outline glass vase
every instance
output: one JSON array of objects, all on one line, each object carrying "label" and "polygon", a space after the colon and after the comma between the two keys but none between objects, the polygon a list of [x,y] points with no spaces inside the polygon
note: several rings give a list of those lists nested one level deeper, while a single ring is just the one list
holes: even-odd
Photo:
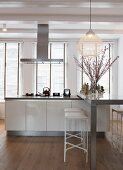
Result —
[{"label": "glass vase", "polygon": [[97,82],[95,81],[91,81],[91,93],[96,93],[97,87]]}]

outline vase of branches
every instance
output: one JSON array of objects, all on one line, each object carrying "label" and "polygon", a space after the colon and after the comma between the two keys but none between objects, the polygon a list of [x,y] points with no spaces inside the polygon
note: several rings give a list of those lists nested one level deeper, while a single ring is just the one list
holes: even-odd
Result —
[{"label": "vase of branches", "polygon": [[88,77],[90,79],[91,85],[91,93],[95,93],[97,89],[97,84],[98,82],[101,78],[113,64],[119,57],[118,55],[114,60],[111,61],[111,58],[107,59],[106,58],[106,50],[109,49],[105,46],[104,50],[101,50],[100,54],[96,57],[92,57],[94,58],[87,56],[89,57],[85,56],[80,56],[80,59],[79,59],[76,57],[74,57],[76,63],[78,67],[80,67],[83,71]]}]

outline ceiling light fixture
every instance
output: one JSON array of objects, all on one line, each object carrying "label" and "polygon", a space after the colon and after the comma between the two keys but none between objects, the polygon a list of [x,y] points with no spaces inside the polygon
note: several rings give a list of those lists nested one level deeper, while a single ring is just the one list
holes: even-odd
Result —
[{"label": "ceiling light fixture", "polygon": [[92,20],[91,11],[91,0],[90,1],[90,27],[88,31],[84,36],[80,37],[79,44],[79,49],[82,55],[87,56],[97,56],[97,50],[98,52],[97,47],[98,49],[97,45],[101,44],[102,40],[101,39],[98,35],[96,35],[92,29],[92,24],[91,26],[92,22],[91,24]]},{"label": "ceiling light fixture", "polygon": [[6,24],[3,24],[3,26],[2,31],[5,32],[7,31]]}]

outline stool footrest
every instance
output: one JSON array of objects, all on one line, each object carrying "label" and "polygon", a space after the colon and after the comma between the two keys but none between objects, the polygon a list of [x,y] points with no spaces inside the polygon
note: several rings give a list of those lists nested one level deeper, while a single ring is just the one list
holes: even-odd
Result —
[{"label": "stool footrest", "polygon": [[85,151],[86,153],[87,151],[88,150],[82,147],[79,147],[83,144],[82,143],[76,144],[76,145],[69,142],[66,142],[66,146],[67,144],[72,146],[65,149],[67,150],[71,150],[69,149],[77,148]]},{"label": "stool footrest", "polygon": [[[67,133],[65,134],[69,136],[65,138],[68,139],[69,139],[74,137],[82,140],[83,139],[80,134],[80,133],[73,135],[75,134],[71,134]],[[78,136],[76,135],[80,135],[80,137]]]}]

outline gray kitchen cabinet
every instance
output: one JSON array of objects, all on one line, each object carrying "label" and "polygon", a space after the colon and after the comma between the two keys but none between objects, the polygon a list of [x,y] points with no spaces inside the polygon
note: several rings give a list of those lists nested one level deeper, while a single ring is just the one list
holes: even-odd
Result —
[{"label": "gray kitchen cabinet", "polygon": [[[31,99],[33,100],[6,100],[5,108],[6,116],[5,114],[6,130],[9,131],[19,131],[32,132],[30,131],[39,132],[55,132],[64,131],[64,108],[72,108],[70,107],[77,108],[81,108],[87,111],[87,113],[89,117],[89,123],[90,121],[90,112],[88,108],[82,100],[47,100],[49,99],[43,100],[35,100]],[[104,132],[108,131],[110,123],[110,106],[105,105],[101,106],[103,105],[97,107],[97,131]],[[88,129],[90,129],[90,122],[89,125]]]},{"label": "gray kitchen cabinet", "polygon": [[47,131],[64,131],[64,108],[70,108],[71,106],[71,100],[54,100],[50,101],[51,100],[47,101]]},{"label": "gray kitchen cabinet", "polygon": [[25,101],[20,101],[22,100],[16,101],[18,100],[13,100],[9,101],[10,100],[6,101],[5,108],[5,127],[7,131],[25,131]]},{"label": "gray kitchen cabinet", "polygon": [[46,131],[46,102],[45,100],[41,101],[39,101],[41,100],[37,101],[33,100],[35,101],[26,101],[26,110],[25,108],[26,112],[26,130],[29,131]]}]

